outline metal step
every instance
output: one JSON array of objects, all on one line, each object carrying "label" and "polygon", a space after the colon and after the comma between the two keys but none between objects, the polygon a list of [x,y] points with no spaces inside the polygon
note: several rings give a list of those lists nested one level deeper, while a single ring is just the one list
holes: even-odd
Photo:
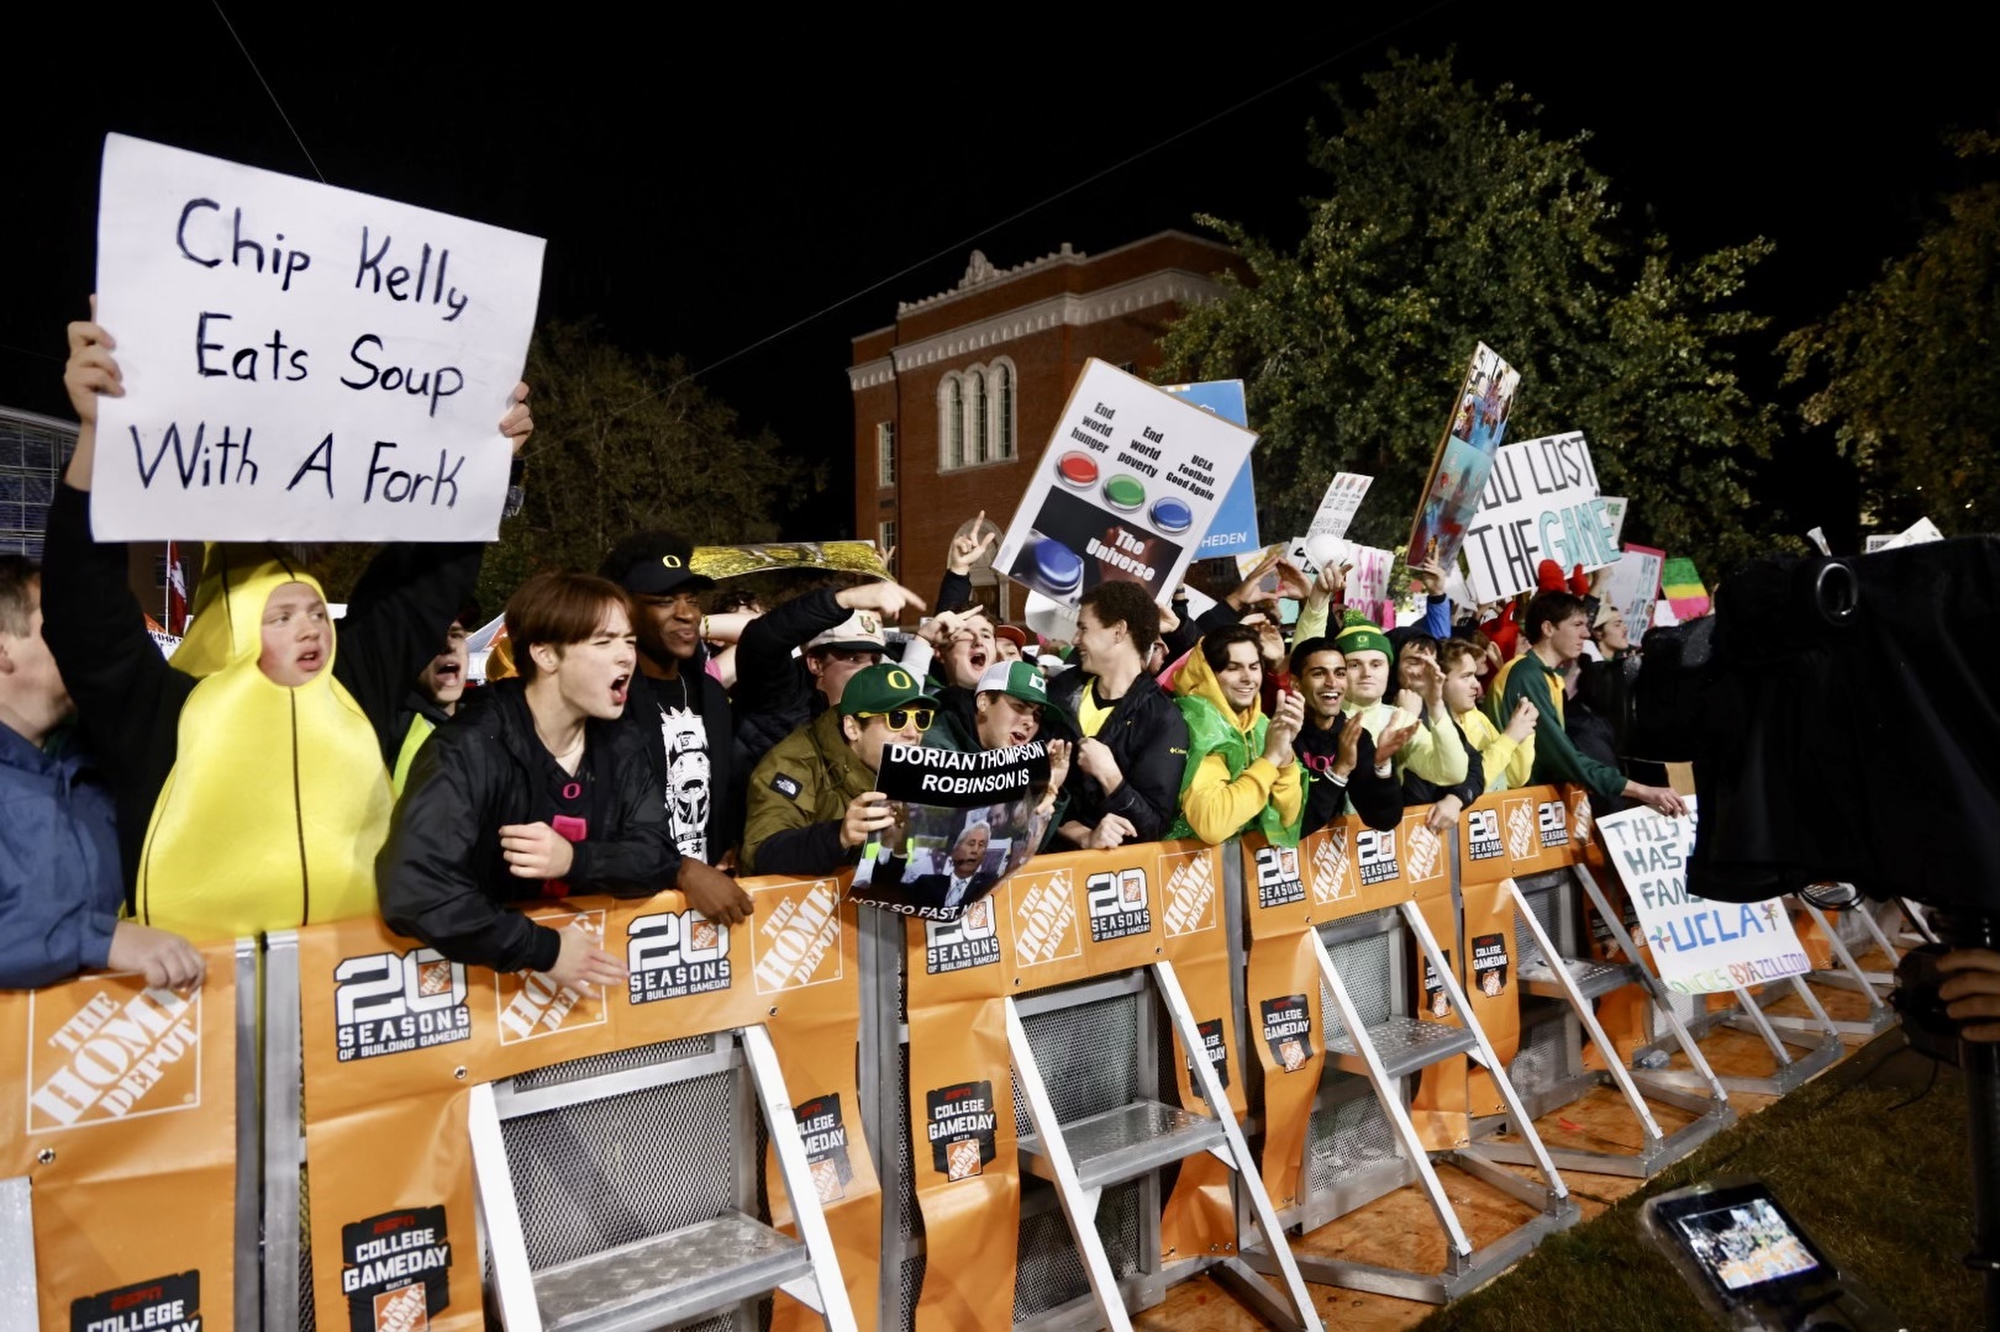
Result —
[{"label": "metal step", "polygon": [[533,1282],[545,1332],[634,1332],[684,1322],[811,1274],[811,1263],[803,1244],[741,1213],[729,1211],[713,1219],[535,1272]]},{"label": "metal step", "polygon": [[[1219,1122],[1157,1101],[1143,1100],[1061,1125],[1061,1134],[1073,1160],[1081,1188],[1091,1190],[1117,1184],[1225,1143],[1225,1134]],[[1023,1168],[1036,1176],[1053,1181],[1055,1177],[1036,1135],[1023,1136],[1018,1142]]]},{"label": "metal step", "polygon": [[[1389,1077],[1395,1078],[1421,1070],[1444,1059],[1477,1049],[1477,1040],[1466,1027],[1429,1022],[1406,1016],[1392,1016],[1365,1029]],[[1327,1043],[1331,1061],[1342,1071],[1366,1076],[1369,1069],[1350,1036],[1345,1033]]]},{"label": "metal step", "polygon": [[[1593,999],[1625,986],[1643,982],[1635,966],[1628,964],[1617,964],[1588,959],[1563,958],[1583,998]],[[1565,998],[1564,991],[1545,960],[1521,967],[1520,978],[1529,994],[1541,997]]]}]

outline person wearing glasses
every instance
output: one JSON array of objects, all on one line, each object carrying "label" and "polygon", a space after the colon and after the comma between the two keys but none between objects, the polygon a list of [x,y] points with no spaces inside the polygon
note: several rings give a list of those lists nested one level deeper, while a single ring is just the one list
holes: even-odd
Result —
[{"label": "person wearing glasses", "polygon": [[911,672],[895,662],[883,662],[855,672],[846,682],[839,701],[774,746],[756,767],[750,778],[743,861],[748,873],[815,875],[834,873],[856,862],[863,845],[896,822],[890,800],[874,787],[884,745],[919,745],[936,718],[938,704]]}]

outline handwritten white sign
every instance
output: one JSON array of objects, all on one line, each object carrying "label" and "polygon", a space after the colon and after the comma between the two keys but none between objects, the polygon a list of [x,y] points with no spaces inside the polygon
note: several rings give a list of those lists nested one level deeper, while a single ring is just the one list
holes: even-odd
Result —
[{"label": "handwritten white sign", "polygon": [[993,560],[994,567],[1058,604],[1075,609],[1085,591],[1109,580],[1140,583],[1154,600],[1165,603],[1182,578],[1231,483],[1242,470],[1257,435],[1095,358],[1087,361]]},{"label": "handwritten white sign", "polygon": [[521,376],[536,309],[544,241],[491,226],[112,134],[104,151],[98,230],[98,320],[116,340],[126,396],[100,399],[92,503],[93,528],[100,539],[491,540],[497,533],[511,456],[497,425]]},{"label": "handwritten white sign", "polygon": [[1344,537],[1372,482],[1372,476],[1343,472],[1337,474],[1330,483],[1308,528],[1307,537],[1324,535]]},{"label": "handwritten white sign", "polygon": [[1580,431],[1504,446],[1497,451],[1463,542],[1469,586],[1481,602],[1495,601],[1536,587],[1538,565],[1543,558],[1556,560],[1566,577],[1577,564],[1587,572],[1614,562],[1618,557],[1587,443]]},{"label": "handwritten white sign", "polygon": [[1780,900],[1742,904],[1705,899],[1688,892],[1686,866],[1695,841],[1697,800],[1687,797],[1688,815],[1672,819],[1641,806],[1598,819],[1606,850],[1635,909],[1662,981],[1673,991],[1690,994],[1722,992],[1807,972],[1811,967]]}]

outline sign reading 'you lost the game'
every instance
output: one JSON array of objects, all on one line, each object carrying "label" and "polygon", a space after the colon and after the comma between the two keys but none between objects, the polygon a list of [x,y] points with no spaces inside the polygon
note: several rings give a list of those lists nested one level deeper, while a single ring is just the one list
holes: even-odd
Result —
[{"label": "sign reading 'you lost the game'", "polygon": [[113,134],[103,158],[98,235],[97,319],[113,336],[126,395],[100,399],[91,511],[100,539],[490,540],[495,536],[507,485],[510,453],[497,428],[522,369],[536,309],[543,245],[539,238]]},{"label": "sign reading 'you lost the game'", "polygon": [[1616,562],[1619,552],[1586,440],[1579,431],[1509,445],[1498,450],[1465,535],[1468,586],[1480,602],[1495,601],[1536,587],[1539,561],[1552,558],[1566,575],[1578,564],[1587,572]]}]

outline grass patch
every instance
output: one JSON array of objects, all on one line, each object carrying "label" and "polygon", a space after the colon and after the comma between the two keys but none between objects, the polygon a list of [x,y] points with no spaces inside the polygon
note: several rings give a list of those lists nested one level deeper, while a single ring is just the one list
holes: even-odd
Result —
[{"label": "grass patch", "polygon": [[1681,1277],[1639,1232],[1638,1211],[1646,1198],[1722,1175],[1759,1176],[1848,1275],[1860,1281],[1890,1316],[1913,1328],[1975,1328],[1983,1317],[1981,1282],[1959,1261],[1971,1246],[1972,1206],[1964,1089],[1955,1069],[1940,1069],[1933,1089],[1910,1105],[1892,1108],[1915,1093],[1904,1087],[1870,1085],[1879,1052],[1871,1048],[1729,1130],[1599,1217],[1548,1239],[1509,1275],[1424,1320],[1421,1330],[1516,1329],[1527,1332],[1580,1328],[1670,1332],[1713,1324]]}]

